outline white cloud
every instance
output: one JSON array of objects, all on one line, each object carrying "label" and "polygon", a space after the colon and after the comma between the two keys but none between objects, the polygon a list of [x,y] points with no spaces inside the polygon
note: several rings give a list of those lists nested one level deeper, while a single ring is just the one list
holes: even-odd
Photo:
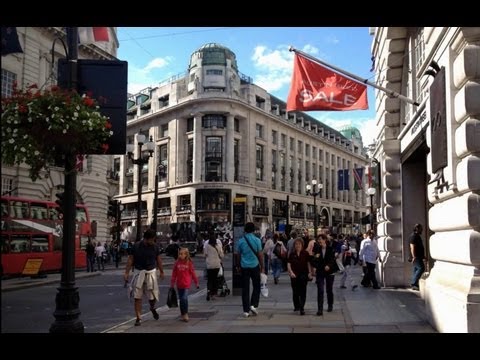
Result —
[{"label": "white cloud", "polygon": [[376,120],[374,119],[364,119],[358,123],[357,127],[361,133],[364,146],[366,146],[373,143],[375,138],[376,138],[377,133]]},{"label": "white cloud", "polygon": [[325,40],[326,42],[331,44],[335,44],[335,45],[339,43],[341,41],[334,35],[331,35],[327,36]]},{"label": "white cloud", "polygon": [[[258,72],[255,77],[254,83],[269,92],[272,92],[280,89],[284,86],[290,84],[293,67],[293,61],[294,53],[289,51],[289,45],[280,45],[275,49],[269,49],[267,46],[259,45],[254,48],[254,52],[251,58]],[[313,54],[318,54],[318,49],[312,45],[308,44],[301,49],[305,52]]]},{"label": "white cloud", "polygon": [[159,80],[158,76],[154,75],[155,70],[164,68],[173,62],[173,58],[169,56],[162,58],[158,57],[151,60],[147,65],[143,67],[139,67],[129,63],[128,75],[129,77],[128,92],[134,94],[141,90],[154,85],[165,78],[163,75]]}]

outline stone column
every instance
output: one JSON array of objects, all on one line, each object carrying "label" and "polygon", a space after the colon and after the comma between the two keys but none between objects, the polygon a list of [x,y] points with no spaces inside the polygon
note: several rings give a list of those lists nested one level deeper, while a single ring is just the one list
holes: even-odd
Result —
[{"label": "stone column", "polygon": [[223,161],[225,168],[224,176],[222,181],[234,182],[234,115],[230,113],[227,117],[227,123],[225,145],[224,147],[225,151],[225,155]]},{"label": "stone column", "polygon": [[204,178],[202,175],[203,164],[202,162],[203,154],[202,127],[202,114],[198,113],[194,115],[194,126],[193,149],[194,153],[193,168],[193,182],[196,183],[200,182]]},{"label": "stone column", "polygon": [[[425,290],[421,292],[426,301],[429,319],[440,332],[459,332],[480,333],[480,234],[478,230],[480,226],[480,103],[480,28],[476,28],[461,28],[463,38],[452,42],[450,53],[453,58],[446,61],[453,65],[447,72],[446,90],[447,96],[447,110],[450,102],[451,111],[447,113],[447,134],[449,155],[448,166],[444,170],[448,184],[444,192],[434,192],[435,183],[428,187],[429,201],[434,205],[429,209],[430,229],[435,232],[430,238],[430,249],[432,257],[436,260],[428,278],[421,285],[425,285]],[[427,135],[427,141],[431,146],[431,139]],[[431,163],[430,153],[427,161]]]}]

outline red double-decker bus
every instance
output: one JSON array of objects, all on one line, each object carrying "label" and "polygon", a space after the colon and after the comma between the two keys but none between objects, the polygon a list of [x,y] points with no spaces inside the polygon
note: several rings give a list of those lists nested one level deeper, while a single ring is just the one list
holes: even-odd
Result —
[{"label": "red double-decker bus", "polygon": [[[30,259],[43,259],[40,272],[49,272],[60,271],[62,263],[63,221],[59,215],[58,206],[55,202],[13,197],[1,197],[1,266],[3,275],[17,275],[22,273],[26,263]],[[76,204],[75,258],[75,268],[86,268],[86,255],[84,250],[91,232],[91,223],[86,205]]]}]

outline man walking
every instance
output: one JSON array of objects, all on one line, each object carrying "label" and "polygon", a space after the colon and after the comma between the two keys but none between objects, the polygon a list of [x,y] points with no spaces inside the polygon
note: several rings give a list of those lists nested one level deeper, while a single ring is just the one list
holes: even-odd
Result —
[{"label": "man walking", "polygon": [[363,240],[361,244],[359,255],[360,259],[364,265],[366,263],[366,273],[361,283],[362,285],[366,287],[370,286],[370,282],[373,286],[373,289],[380,289],[376,277],[375,268],[376,270],[376,263],[379,257],[379,252],[377,243],[374,239],[376,233],[372,230],[368,230],[367,235],[368,237]]},{"label": "man walking", "polygon": [[134,298],[134,305],[136,316],[135,326],[141,325],[141,321],[142,299],[143,295],[147,295],[150,305],[150,309],[155,320],[159,320],[159,316],[155,308],[155,304],[159,297],[159,292],[156,271],[158,267],[161,279],[164,279],[164,274],[162,262],[160,255],[160,251],[155,241],[155,230],[147,229],[144,234],[143,240],[135,243],[129,256],[124,276],[125,281],[128,281],[130,271],[133,267],[138,270],[134,276],[131,283],[131,294]]},{"label": "man walking", "polygon": [[411,259],[413,266],[413,271],[411,285],[412,290],[419,290],[419,280],[425,269],[424,261],[425,257],[425,253],[423,243],[421,236],[423,229],[422,224],[415,224],[413,232],[409,238],[410,249],[411,255]]},{"label": "man walking", "polygon": [[[241,271],[242,291],[242,303],[244,314],[243,312],[244,317],[249,317],[251,311],[253,315],[257,315],[260,295],[260,273],[264,271],[264,266],[261,240],[253,234],[255,229],[254,223],[249,222],[245,226],[244,230],[245,232],[244,236],[235,243],[235,256],[236,272]],[[252,281],[253,288],[250,300],[250,278]]]}]

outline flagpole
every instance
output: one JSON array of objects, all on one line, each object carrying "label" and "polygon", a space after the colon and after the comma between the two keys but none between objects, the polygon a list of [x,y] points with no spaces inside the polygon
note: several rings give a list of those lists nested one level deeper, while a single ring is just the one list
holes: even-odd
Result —
[{"label": "flagpole", "polygon": [[292,51],[308,59],[321,65],[326,66],[362,83],[368,84],[369,85],[388,94],[391,97],[397,98],[411,104],[415,106],[419,106],[419,103],[399,93],[376,84],[372,82],[367,79],[363,79],[360,77],[337,67],[329,64],[310,55],[300,50],[294,48],[290,46],[288,51]]}]

